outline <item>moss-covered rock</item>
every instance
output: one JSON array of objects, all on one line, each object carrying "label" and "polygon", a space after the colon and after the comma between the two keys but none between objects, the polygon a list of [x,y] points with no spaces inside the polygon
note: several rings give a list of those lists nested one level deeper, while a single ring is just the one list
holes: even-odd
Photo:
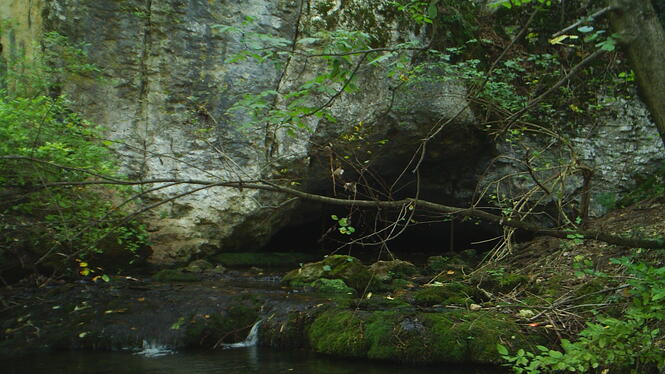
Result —
[{"label": "moss-covered rock", "polygon": [[313,282],[312,283],[312,288],[319,293],[326,294],[349,295],[355,295],[356,291],[352,288],[348,287],[344,281],[340,279],[332,279],[320,278]]},{"label": "moss-covered rock", "polygon": [[400,298],[390,298],[379,296],[374,296],[370,298],[363,298],[359,300],[355,300],[351,303],[353,307],[361,310],[372,311],[382,311],[389,310],[394,311],[401,310],[402,312],[411,311],[415,311],[415,307],[411,304]]},{"label": "moss-covered rock", "polygon": [[520,327],[512,317],[508,315],[494,312],[480,311],[475,312],[463,311],[455,311],[447,313],[431,313],[421,315],[430,330],[431,342],[428,349],[424,350],[425,356],[429,356],[430,361],[491,363],[502,362],[495,348],[498,343],[507,344],[515,348],[527,348],[540,341],[537,336],[525,337],[521,331]]},{"label": "moss-covered rock", "polygon": [[414,304],[422,306],[442,305],[453,304],[465,304],[482,301],[477,291],[472,287],[459,282],[453,282],[435,286],[428,286],[416,291],[413,297]]},{"label": "moss-covered rock", "polygon": [[343,255],[333,255],[327,257],[323,260],[318,262],[306,264],[300,268],[287,273],[282,279],[282,283],[294,287],[309,285],[313,282],[319,279],[341,279],[349,286],[361,292],[366,288],[371,277],[368,268],[364,265],[355,257]]},{"label": "moss-covered rock", "polygon": [[167,282],[192,282],[199,281],[200,277],[196,274],[185,272],[181,269],[162,269],[153,275],[152,279],[156,281]]},{"label": "moss-covered rock", "polygon": [[205,271],[211,270],[215,267],[211,263],[205,260],[201,259],[197,260],[195,260],[189,263],[185,269],[187,272],[196,273],[201,273]]},{"label": "moss-covered rock", "polygon": [[469,266],[468,262],[460,256],[456,255],[451,255],[449,256],[432,256],[428,257],[426,263],[425,267],[425,271],[431,274],[438,274],[443,272],[449,270],[457,271]]},{"label": "moss-covered rock", "polygon": [[384,282],[388,282],[394,279],[405,279],[418,273],[418,269],[412,263],[400,260],[394,260],[390,261],[378,261],[368,267],[375,279]]},{"label": "moss-covered rock", "polygon": [[372,283],[371,288],[374,290],[391,290],[403,283],[404,282],[393,282],[397,280],[406,280],[418,273],[417,268],[410,262],[399,260],[394,260],[390,261],[379,261],[369,266],[369,270],[372,276]]},{"label": "moss-covered rock", "polygon": [[538,338],[525,338],[521,332],[520,327],[510,315],[492,312],[453,311],[437,313],[415,313],[411,311],[381,311],[371,312],[331,309],[320,315],[309,328],[308,337],[311,346],[318,352],[348,357],[357,357],[415,363],[454,362],[495,363],[502,361],[496,350],[496,343],[509,344],[513,349],[530,348],[532,344],[540,343]]},{"label": "moss-covered rock", "polygon": [[368,345],[364,335],[364,328],[365,322],[358,312],[347,310],[341,310],[331,309],[321,314],[312,324],[308,330],[308,335],[309,343],[316,352],[337,355],[348,357],[365,357],[368,349]]}]

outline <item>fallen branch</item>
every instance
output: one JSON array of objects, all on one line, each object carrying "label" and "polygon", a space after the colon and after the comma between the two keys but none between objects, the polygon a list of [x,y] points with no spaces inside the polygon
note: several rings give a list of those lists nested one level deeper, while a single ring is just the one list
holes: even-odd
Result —
[{"label": "fallen branch", "polygon": [[[45,183],[44,187],[49,187],[73,185],[107,185],[111,184],[128,185],[142,185],[160,183],[170,183],[200,185],[195,191],[216,187],[262,190],[287,194],[306,200],[332,205],[387,209],[416,209],[478,219],[500,225],[528,231],[535,234],[566,239],[592,239],[623,247],[656,249],[665,248],[665,239],[647,239],[621,236],[600,231],[582,229],[578,228],[569,230],[546,228],[514,218],[496,215],[476,207],[456,207],[414,198],[407,198],[393,201],[344,199],[309,193],[263,180],[257,180],[249,182],[241,181],[192,180],[172,178],[151,179],[139,181],[123,180],[111,177],[103,177],[99,180],[73,181]],[[194,191],[190,191],[167,200],[169,201],[187,195]],[[40,160],[41,163],[59,167],[59,165]],[[37,161],[30,158],[19,158],[32,162]],[[148,209],[142,209],[141,213]]]}]

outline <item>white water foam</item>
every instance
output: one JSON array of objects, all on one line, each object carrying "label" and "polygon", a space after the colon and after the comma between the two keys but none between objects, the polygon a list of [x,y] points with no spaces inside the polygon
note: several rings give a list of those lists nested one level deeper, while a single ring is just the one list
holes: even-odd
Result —
[{"label": "white water foam", "polygon": [[224,344],[222,345],[224,349],[237,348],[243,348],[256,346],[258,342],[258,334],[259,326],[262,321],[258,320],[252,327],[249,332],[247,338],[243,342],[231,343]]},{"label": "white water foam", "polygon": [[152,341],[143,340],[142,346],[142,350],[134,353],[134,354],[143,356],[148,357],[158,357],[168,355],[175,353],[175,351],[166,345],[162,344]]}]

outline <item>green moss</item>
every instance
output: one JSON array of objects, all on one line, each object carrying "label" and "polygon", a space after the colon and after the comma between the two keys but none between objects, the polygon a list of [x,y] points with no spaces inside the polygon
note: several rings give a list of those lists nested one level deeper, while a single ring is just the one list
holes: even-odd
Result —
[{"label": "green moss", "polygon": [[197,275],[190,273],[183,272],[181,269],[163,269],[158,272],[152,276],[152,279],[156,281],[167,282],[194,282],[200,280],[200,279]]},{"label": "green moss", "polygon": [[364,336],[364,321],[356,312],[345,310],[342,311],[333,309],[323,313],[313,322],[308,331],[308,338],[312,347],[317,352],[347,357],[365,357],[367,350],[367,343]]},{"label": "green moss", "polygon": [[397,298],[393,299],[389,299],[381,296],[375,296],[368,299],[364,298],[355,303],[354,306],[360,309],[370,311],[375,311],[390,310],[394,311],[399,310],[403,312],[415,309],[412,305],[402,300]]},{"label": "green moss", "polygon": [[525,275],[513,273],[507,273],[498,278],[498,290],[502,292],[508,292],[512,290],[529,282],[529,278]]},{"label": "green moss", "polygon": [[379,261],[373,264],[369,268],[369,270],[372,275],[370,287],[371,291],[392,291],[408,283],[406,279],[418,273],[417,268],[410,262],[398,260],[394,260],[392,261]]},{"label": "green moss", "polygon": [[349,286],[361,292],[366,288],[371,276],[367,268],[356,258],[350,256],[338,255],[332,255],[319,262],[306,264],[299,269],[294,270],[288,273],[283,277],[282,282],[290,286],[295,287],[306,284],[310,284],[318,279],[341,279]]},{"label": "green moss", "polygon": [[521,348],[531,349],[534,344],[542,344],[542,339],[538,336],[526,338],[521,332],[520,327],[511,316],[499,313],[484,311],[474,312],[462,310],[438,313],[415,313],[411,310],[397,310],[368,312],[333,309],[325,312],[316,319],[309,329],[308,338],[313,348],[318,352],[349,357],[360,357],[414,363],[450,362],[497,363],[501,361],[496,349],[496,343],[508,345],[514,350]]},{"label": "green moss", "polygon": [[330,279],[322,278],[313,282],[312,286],[317,292],[325,294],[355,295],[355,290],[347,286],[343,280],[339,279]]},{"label": "green moss", "polygon": [[398,358],[398,349],[393,334],[400,315],[393,311],[382,311],[372,314],[372,320],[366,325],[366,336],[369,346],[367,357],[371,359],[381,359],[386,360]]},{"label": "green moss", "polygon": [[250,267],[252,266],[270,268],[293,267],[305,262],[314,260],[316,256],[311,254],[303,253],[258,252],[230,252],[228,253],[221,253],[213,257],[214,262],[230,267]]},{"label": "green moss", "polygon": [[432,256],[427,259],[426,270],[430,273],[436,274],[444,270],[450,260],[450,258],[443,256]]},{"label": "green moss", "polygon": [[477,291],[470,286],[457,282],[453,282],[440,286],[425,287],[415,292],[414,297],[414,302],[416,305],[425,306],[455,304],[465,304],[474,302],[474,296],[477,295]]},{"label": "green moss", "polygon": [[[422,314],[421,317],[426,321],[426,325],[430,327],[433,338],[431,348],[431,360],[436,361],[459,362],[492,363],[499,363],[501,359],[496,351],[496,343],[507,344],[516,349],[521,348],[530,348],[531,342],[521,334],[520,326],[510,316],[493,312],[483,312],[453,311],[455,312]],[[540,340],[536,338],[532,340]]]},{"label": "green moss", "polygon": [[469,263],[460,256],[455,255],[450,257],[446,256],[432,256],[428,258],[426,263],[425,270],[430,274],[438,274],[447,270],[456,270],[462,269],[469,266]]}]

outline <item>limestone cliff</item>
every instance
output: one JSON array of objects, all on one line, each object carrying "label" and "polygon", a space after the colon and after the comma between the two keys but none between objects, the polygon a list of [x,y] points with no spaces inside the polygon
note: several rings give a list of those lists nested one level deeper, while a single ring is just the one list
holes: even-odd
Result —
[{"label": "limestone cliff", "polygon": [[[380,153],[371,163],[385,180],[398,176],[434,123],[452,121],[428,146],[423,158],[423,196],[436,200],[466,204],[480,179],[497,178],[515,170],[508,162],[481,178],[484,169],[498,154],[516,155],[510,144],[494,144],[492,139],[472,126],[476,120],[466,101],[466,88],[456,80],[426,82],[403,88],[386,77],[384,69],[370,66],[359,68],[357,84],[363,90],[341,95],[329,105],[336,122],[314,116],[306,119],[309,130],[290,137],[285,129],[263,124],[243,128],[237,125],[247,114],[227,111],[245,94],[271,89],[280,92],[273,105],[281,105],[286,94],[322,68],[306,58],[292,58],[283,70],[251,59],[231,63],[228,58],[247,49],[246,34],[259,33],[294,41],[322,30],[346,27],[374,34],[381,45],[423,38],[416,26],[406,26],[388,0],[314,1],[279,0],[13,0],[0,3],[1,16],[17,24],[2,36],[3,53],[27,53],[43,31],[56,31],[83,45],[94,63],[104,69],[104,81],[67,81],[63,91],[74,99],[87,118],[107,128],[127,176],[136,179],[167,178],[189,179],[244,180],[283,176],[314,192],[331,192],[330,172],[333,162],[329,145],[342,152],[356,149],[345,141],[345,136],[363,126],[372,129],[365,135],[376,142],[389,141],[387,149],[373,145],[361,151]],[[160,206],[147,216],[154,245],[154,262],[167,263],[221,250],[261,248],[284,225],[297,221],[299,203],[290,201],[288,197],[259,191],[211,188],[187,195]],[[632,161],[599,151],[605,145],[583,141],[584,159],[600,166],[598,173],[606,190],[616,190],[635,169],[617,172]],[[657,143],[636,141],[648,137],[649,130],[640,130],[639,138],[623,130],[625,125],[610,121],[595,131],[620,144],[622,134],[629,136],[643,168],[651,166],[659,156]],[[149,203],[170,199],[196,187],[178,184],[152,192]],[[620,122],[646,121],[646,113],[631,110]],[[241,28],[243,32],[219,33],[219,25]],[[293,43],[286,46],[297,51],[299,44]]]}]

